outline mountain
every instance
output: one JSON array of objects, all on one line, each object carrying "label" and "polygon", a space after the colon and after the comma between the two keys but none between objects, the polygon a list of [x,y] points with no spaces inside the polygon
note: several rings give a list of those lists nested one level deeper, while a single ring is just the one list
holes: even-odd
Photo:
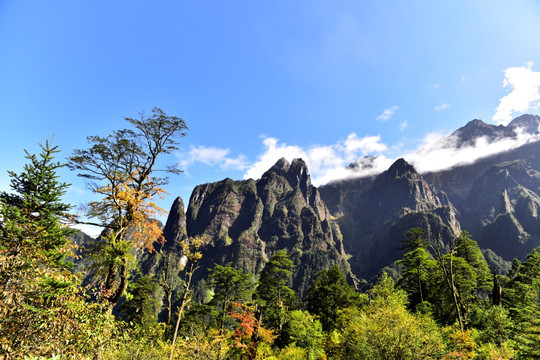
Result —
[{"label": "mountain", "polygon": [[522,259],[533,249],[540,245],[540,220],[539,216],[540,194],[540,142],[533,142],[510,151],[484,158],[474,163],[435,173],[423,174],[434,189],[445,191],[460,215],[459,220],[478,242],[481,247],[492,250],[507,260],[511,260],[515,257]]},{"label": "mountain", "polygon": [[[312,185],[308,168],[303,160],[295,159],[291,162],[281,158],[260,179],[236,181],[229,179],[197,186],[192,193],[186,212],[181,198],[175,200],[164,229],[165,245],[157,248],[158,254],[142,258],[144,272],[158,274],[164,266],[177,275],[184,265],[179,242],[187,238],[200,237],[204,242],[202,263],[195,280],[204,280],[215,263],[228,264],[254,274],[259,273],[269,258],[279,250],[286,249],[296,266],[293,276],[293,288],[303,295],[316,273],[337,264],[352,282],[359,278],[368,280],[402,256],[401,243],[407,230],[417,226],[426,229],[430,237],[447,244],[458,236],[462,230],[467,230],[480,245],[489,264],[503,272],[507,271],[514,256],[521,259],[534,248],[540,245],[540,142],[531,136],[539,134],[540,116],[524,115],[515,119],[507,126],[496,126],[473,120],[450,135],[456,147],[474,146],[479,140],[493,142],[528,135],[532,140],[517,148],[480,159],[473,164],[456,166],[447,170],[421,174],[404,159],[398,159],[385,171],[375,176],[336,181],[317,188]],[[348,166],[354,169],[370,167],[375,159],[369,157]],[[204,281],[199,284],[198,294],[204,293]]]},{"label": "mountain", "polygon": [[[274,253],[285,248],[296,266],[293,276],[293,286],[301,294],[306,290],[314,274],[338,264],[342,271],[352,277],[339,228],[320,196],[319,190],[312,185],[310,176],[305,162],[298,158],[289,163],[286,159],[281,159],[258,180],[235,181],[228,179],[219,182],[197,186],[192,193],[186,215],[186,224],[187,234],[191,237],[198,236],[204,240],[202,265],[206,269],[216,264],[229,264],[255,274],[261,271],[265,264]],[[205,276],[204,270],[199,276]]]},{"label": "mountain", "polygon": [[415,168],[403,159],[398,159],[388,170],[373,178],[350,179],[322,186],[320,190],[323,199],[330,199],[336,214],[340,215],[338,222],[344,237],[345,251],[351,255],[350,261],[353,272],[358,276],[365,278],[373,277],[382,267],[389,265],[403,254],[400,248],[404,233],[411,228],[418,227],[429,229],[431,233],[439,235],[447,242],[460,233],[461,229],[453,207],[448,201],[444,193],[436,194]]},{"label": "mountain", "polygon": [[469,122],[464,127],[460,128],[450,135],[450,138],[456,139],[456,147],[459,148],[472,145],[481,138],[485,139],[489,142],[492,142],[506,138],[516,138],[520,132],[532,135],[538,133],[540,122],[540,116],[535,115],[525,114],[515,119],[506,126],[501,125],[495,126],[496,125],[487,124],[480,120],[476,119]]}]

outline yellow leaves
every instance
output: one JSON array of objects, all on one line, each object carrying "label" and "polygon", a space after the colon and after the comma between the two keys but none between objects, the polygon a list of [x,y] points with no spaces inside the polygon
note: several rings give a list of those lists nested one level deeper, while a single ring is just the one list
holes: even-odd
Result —
[{"label": "yellow leaves", "polygon": [[202,248],[205,242],[199,237],[194,237],[181,241],[180,245],[182,249],[182,255],[185,255],[190,262],[194,263],[198,261],[202,258],[202,253],[198,250]]},{"label": "yellow leaves", "polygon": [[447,341],[449,344],[452,350],[443,356],[443,360],[458,359],[473,359],[476,355],[476,351],[477,345],[473,339],[472,330],[468,330],[462,331],[454,327],[449,326],[442,329],[443,336],[447,337]]}]

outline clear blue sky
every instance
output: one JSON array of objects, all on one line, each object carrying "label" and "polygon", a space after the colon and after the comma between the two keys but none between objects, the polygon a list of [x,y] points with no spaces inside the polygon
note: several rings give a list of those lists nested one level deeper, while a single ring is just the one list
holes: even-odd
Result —
[{"label": "clear blue sky", "polygon": [[[381,155],[390,160],[411,152],[432,139],[433,133],[449,133],[476,117],[490,123],[504,123],[523,112],[538,113],[540,62],[540,3],[536,1],[311,1],[59,1],[0,0],[0,114],[2,121],[0,136],[0,190],[8,190],[7,170],[19,171],[24,163],[24,148],[37,153],[37,143],[54,137],[65,158],[76,148],[85,148],[87,135],[103,135],[126,126],[123,116],[132,117],[155,106],[184,119],[190,128],[179,152],[166,161],[178,161],[186,172],[166,187],[171,195],[160,204],[167,209],[178,194],[187,202],[194,185],[228,178],[256,177],[279,156],[305,155],[316,183],[325,183],[338,168],[365,155]],[[88,198],[82,181],[66,170],[61,177],[74,185],[65,200],[77,205]]]}]

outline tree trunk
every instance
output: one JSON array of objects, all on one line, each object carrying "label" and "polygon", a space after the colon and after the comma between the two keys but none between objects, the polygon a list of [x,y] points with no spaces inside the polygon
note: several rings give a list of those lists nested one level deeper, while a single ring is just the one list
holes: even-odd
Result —
[{"label": "tree trunk", "polygon": [[191,300],[190,296],[190,286],[193,274],[198,268],[198,266],[191,264],[189,273],[187,271],[187,281],[185,287],[185,289],[178,312],[178,315],[175,327],[175,329],[171,346],[171,351],[169,359],[171,360],[173,359],[174,349],[178,333],[179,327],[183,314],[185,307],[189,302]]},{"label": "tree trunk", "polygon": [[167,281],[167,276],[169,272],[169,266],[170,254],[167,254],[167,257],[163,260],[164,262],[162,274],[162,282],[161,284],[164,290],[166,296],[167,306],[166,304],[167,313],[166,330],[165,337],[168,339],[170,335],[171,328],[172,308],[172,292],[171,285]]},{"label": "tree trunk", "polygon": [[[112,293],[106,298],[108,300],[110,307],[110,311],[112,312],[113,307],[117,304],[119,300],[124,293],[127,287],[128,282],[127,277],[128,279],[128,261],[127,257],[124,257],[123,262],[119,269],[120,282],[118,286],[115,290],[111,289]],[[109,274],[111,271],[111,266],[109,269]],[[111,265],[114,266],[116,269],[116,265]],[[108,291],[110,289],[105,289]]]}]

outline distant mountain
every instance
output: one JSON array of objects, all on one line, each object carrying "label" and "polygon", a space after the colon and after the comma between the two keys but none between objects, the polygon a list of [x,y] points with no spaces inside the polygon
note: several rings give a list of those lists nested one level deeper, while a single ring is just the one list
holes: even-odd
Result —
[{"label": "distant mountain", "polygon": [[336,213],[340,215],[338,222],[343,234],[346,252],[352,255],[350,261],[353,272],[358,276],[366,278],[372,277],[383,267],[400,258],[403,252],[399,250],[405,232],[414,227],[422,227],[448,241],[459,234],[461,230],[460,225],[455,216],[455,211],[444,194],[437,195],[414,167],[402,159],[398,159],[388,170],[374,178],[351,179],[322,186],[320,190],[323,199],[329,198]]},{"label": "distant mountain", "polygon": [[[502,272],[507,271],[514,256],[522,259],[534,248],[540,245],[540,141],[531,141],[517,148],[480,159],[473,164],[457,166],[443,171],[421,174],[403,159],[396,160],[387,170],[375,176],[336,181],[317,188],[312,185],[308,168],[303,160],[279,160],[258,180],[235,181],[230,179],[197,186],[192,193],[186,212],[181,198],[175,200],[164,228],[165,246],[157,246],[158,253],[140,258],[144,273],[155,273],[159,279],[165,263],[175,275],[183,268],[183,261],[179,241],[197,236],[204,240],[202,267],[196,274],[197,279],[204,280],[213,264],[229,264],[255,274],[260,272],[270,257],[278,250],[286,249],[296,266],[293,276],[293,287],[303,295],[316,273],[337,264],[348,276],[351,281],[358,278],[369,279],[402,256],[401,243],[407,230],[417,226],[426,229],[430,236],[447,244],[466,229],[480,245],[489,264]],[[450,135],[456,147],[473,146],[481,138],[490,142],[518,137],[520,133],[534,135],[538,133],[540,116],[524,115],[515,119],[507,126],[494,126],[475,119]],[[368,169],[376,158],[365,158],[349,167]],[[199,293],[204,292],[204,281],[199,287]]]},{"label": "distant mountain", "polygon": [[490,249],[507,260],[511,260],[515,257],[522,259],[534,248],[540,245],[540,220],[539,216],[540,194],[540,142],[533,142],[512,150],[482,159],[470,165],[464,165],[440,172],[424,174],[424,178],[434,189],[445,192],[459,214],[458,218],[464,229],[468,230],[483,248]]},{"label": "distant mountain", "polygon": [[519,130],[527,134],[537,134],[540,126],[540,116],[534,115],[526,114],[514,119],[508,126],[498,125],[498,126],[487,124],[480,120],[476,119],[471,121],[461,128],[452,133],[450,137],[456,139],[456,147],[459,148],[468,145],[468,146],[472,145],[480,138],[484,138],[490,142],[491,142],[505,138],[515,138],[518,134]]}]

